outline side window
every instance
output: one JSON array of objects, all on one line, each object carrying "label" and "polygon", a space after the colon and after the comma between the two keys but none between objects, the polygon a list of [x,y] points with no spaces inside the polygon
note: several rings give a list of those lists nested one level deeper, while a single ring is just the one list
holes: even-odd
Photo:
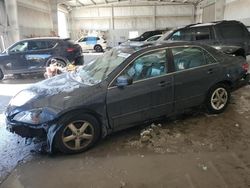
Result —
[{"label": "side window", "polygon": [[207,27],[199,27],[201,28],[196,28],[195,36],[195,40],[209,40],[211,38],[210,29]]},{"label": "side window", "polygon": [[181,35],[180,31],[178,31],[174,33],[173,34],[170,39],[171,40],[176,41],[177,40],[181,40]]},{"label": "side window", "polygon": [[83,38],[82,38],[77,42],[83,42],[87,41],[87,38],[85,37]]},{"label": "side window", "polygon": [[193,30],[192,28],[188,29],[183,29],[178,31],[174,33],[170,39],[174,41],[184,40],[185,41],[190,41],[192,40]]},{"label": "side window", "polygon": [[47,41],[47,44],[48,48],[52,48],[56,46],[57,42],[55,41]]},{"label": "side window", "polygon": [[181,30],[181,40],[188,41],[189,41],[193,40],[193,36],[194,30],[193,28],[187,28],[189,29]]},{"label": "side window", "polygon": [[47,41],[37,41],[36,43],[38,47],[38,50],[41,50],[48,49],[48,45]]},{"label": "side window", "polygon": [[92,41],[90,42],[95,41],[96,41],[96,37],[89,37],[88,36],[87,41]]},{"label": "side window", "polygon": [[200,48],[196,47],[174,47],[176,48],[172,48],[172,54],[173,52],[175,70],[178,71],[184,70],[201,66],[207,64],[207,62],[204,55],[204,51]]},{"label": "side window", "polygon": [[133,78],[133,81],[141,80],[153,77],[156,77],[167,73],[168,69],[167,71],[166,52],[166,50],[163,50],[159,51],[144,55],[138,58],[127,67],[122,74]]},{"label": "side window", "polygon": [[28,44],[28,51],[30,51],[39,50],[39,46],[37,42],[35,41],[29,41]]},{"label": "side window", "polygon": [[204,55],[207,63],[208,64],[216,63],[217,62],[213,56],[208,53],[209,52],[204,51]]},{"label": "side window", "polygon": [[12,52],[23,52],[27,51],[28,44],[27,40],[26,42],[20,42],[14,46],[8,51]]},{"label": "side window", "polygon": [[220,33],[222,37],[222,38],[227,39],[243,38],[245,34],[245,33],[242,27],[240,26],[242,25],[236,24],[222,24],[218,26]]}]

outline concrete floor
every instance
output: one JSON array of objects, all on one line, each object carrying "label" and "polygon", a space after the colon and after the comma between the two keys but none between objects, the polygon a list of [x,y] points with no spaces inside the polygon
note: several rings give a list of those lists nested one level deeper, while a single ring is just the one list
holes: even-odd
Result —
[{"label": "concrete floor", "polygon": [[34,82],[43,79],[35,74],[30,76],[26,76],[21,79],[15,79],[11,77],[1,82],[0,87],[0,169],[0,188],[38,188],[42,187],[53,188],[58,187],[62,188],[71,187],[77,188],[130,187],[191,187],[189,188],[206,187],[233,187],[250,187],[250,128],[249,124],[250,110],[250,87],[248,86],[234,93],[232,97],[232,103],[227,111],[221,115],[209,117],[202,115],[187,118],[187,119],[167,123],[161,131],[161,137],[151,141],[151,144],[141,144],[139,136],[142,128],[138,127],[123,131],[109,137],[102,141],[94,148],[87,152],[76,155],[63,155],[59,154],[52,156],[42,155],[38,153],[39,143],[35,144],[10,133],[5,130],[3,111],[11,97],[19,90],[26,87]]}]

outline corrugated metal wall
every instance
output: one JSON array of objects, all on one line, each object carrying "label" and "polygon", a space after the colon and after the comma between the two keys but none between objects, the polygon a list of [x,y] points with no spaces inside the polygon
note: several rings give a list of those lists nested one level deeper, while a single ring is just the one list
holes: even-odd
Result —
[{"label": "corrugated metal wall", "polygon": [[226,4],[224,14],[224,18],[227,19],[235,19],[241,21],[246,25],[250,26],[250,0],[226,0]]},{"label": "corrugated metal wall", "polygon": [[85,8],[76,8],[72,10],[71,14],[73,22],[72,24],[73,38],[79,38],[81,34],[80,30],[100,30],[107,31],[110,41],[111,46],[117,45],[119,41],[120,42],[127,39],[129,31],[138,31],[140,34],[148,30],[160,29],[176,27],[177,26],[186,25],[194,22],[194,6],[190,5],[181,5],[159,4],[155,4],[151,5],[122,5],[101,7]]},{"label": "corrugated metal wall", "polygon": [[221,20],[238,20],[244,23],[245,25],[250,26],[250,0],[204,0],[199,3],[199,4],[196,9],[196,22],[199,22],[203,21],[204,22],[208,21]]},{"label": "corrugated metal wall", "polygon": [[26,1],[28,0],[18,0],[17,6],[18,5],[17,9],[18,13],[19,21],[20,38],[34,37],[41,36],[50,36],[53,29],[53,26],[51,17],[50,12],[50,5],[48,1],[32,0]]},{"label": "corrugated metal wall", "polygon": [[210,5],[209,5],[205,7],[204,6],[202,17],[202,22],[204,23],[208,22],[215,21],[215,3],[214,3]]}]

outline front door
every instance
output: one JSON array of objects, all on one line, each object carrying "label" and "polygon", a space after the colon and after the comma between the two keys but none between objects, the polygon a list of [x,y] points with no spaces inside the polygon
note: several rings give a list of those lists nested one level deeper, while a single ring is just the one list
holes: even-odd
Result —
[{"label": "front door", "polygon": [[130,63],[124,71],[119,74],[120,75],[127,76],[133,78],[133,83],[129,85],[122,88],[117,87],[114,82],[108,90],[107,95],[107,108],[109,121],[115,130],[126,128],[134,125],[134,124],[166,115],[172,112],[173,108],[173,75],[168,74],[168,67],[166,55],[166,50],[164,49],[144,54],[139,57],[134,61]]},{"label": "front door", "polygon": [[27,66],[25,58],[25,54],[27,51],[28,42],[26,41],[22,41],[15,44],[15,45],[8,49],[8,56],[6,56],[4,64],[5,64],[6,70],[9,73],[17,73],[22,72],[27,69]]}]

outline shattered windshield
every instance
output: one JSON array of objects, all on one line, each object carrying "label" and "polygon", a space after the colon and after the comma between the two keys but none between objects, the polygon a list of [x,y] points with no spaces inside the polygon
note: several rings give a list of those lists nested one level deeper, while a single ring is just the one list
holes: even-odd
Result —
[{"label": "shattered windshield", "polygon": [[99,83],[105,79],[106,79],[109,74],[118,66],[128,57],[132,54],[128,53],[125,53],[116,48],[104,53],[104,54],[86,65],[78,68],[76,72],[74,73],[73,74],[73,78],[80,82],[85,84],[88,85],[94,85]]}]

